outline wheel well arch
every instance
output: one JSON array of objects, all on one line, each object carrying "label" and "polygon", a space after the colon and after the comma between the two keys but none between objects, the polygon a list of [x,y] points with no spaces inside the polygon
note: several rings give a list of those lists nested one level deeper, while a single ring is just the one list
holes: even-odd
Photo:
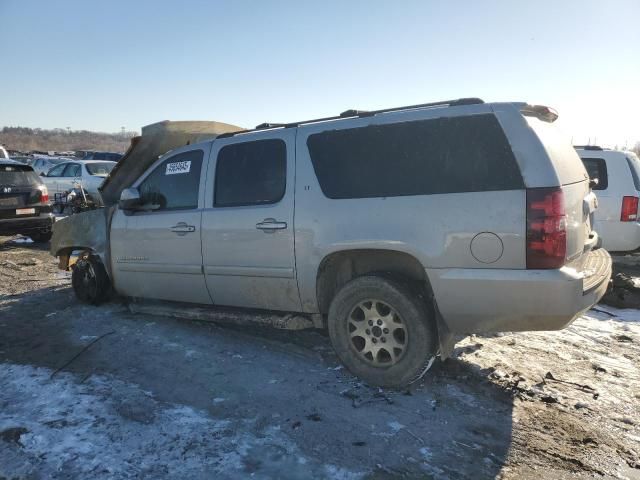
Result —
[{"label": "wheel well arch", "polygon": [[59,269],[64,270],[68,270],[69,266],[69,260],[71,256],[74,251],[79,251],[85,254],[99,257],[102,263],[106,266],[103,256],[93,248],[85,246],[65,246],[56,250],[55,255],[59,260]]},{"label": "wheel well arch", "polygon": [[396,250],[376,249],[349,249],[331,253],[324,257],[318,268],[316,278],[316,296],[320,314],[327,314],[332,300],[341,287],[354,278],[376,272],[384,273],[388,275],[399,276],[412,281],[421,288],[428,297],[433,296],[426,272],[423,266],[413,255]]}]

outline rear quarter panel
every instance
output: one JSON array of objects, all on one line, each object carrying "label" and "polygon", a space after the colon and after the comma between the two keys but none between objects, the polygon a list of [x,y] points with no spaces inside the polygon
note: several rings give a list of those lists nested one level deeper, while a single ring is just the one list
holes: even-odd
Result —
[{"label": "rear quarter panel", "polygon": [[[297,164],[295,203],[295,248],[299,287],[304,311],[317,312],[316,283],[318,268],[325,257],[334,252],[352,249],[371,249],[394,250],[412,255],[426,268],[439,268],[518,269],[525,268],[525,190],[458,193],[358,199],[330,199],[323,194],[316,176],[307,147],[307,139],[310,135],[328,129],[326,124],[299,127],[296,144]],[[482,263],[473,257],[470,246],[473,238],[482,232],[493,232],[501,239],[503,253],[494,263]],[[393,115],[386,116],[363,118],[341,123],[340,127],[349,128],[376,123],[394,122]],[[403,115],[403,121],[443,116],[444,112],[422,111]],[[468,107],[447,108],[447,115],[468,113]],[[490,111],[488,105],[481,108]]]}]

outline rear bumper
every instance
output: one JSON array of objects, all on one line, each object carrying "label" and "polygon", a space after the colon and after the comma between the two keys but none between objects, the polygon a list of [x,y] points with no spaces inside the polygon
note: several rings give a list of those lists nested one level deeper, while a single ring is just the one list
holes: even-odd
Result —
[{"label": "rear bumper", "polygon": [[611,274],[611,257],[604,249],[589,252],[589,258],[582,273],[566,266],[557,270],[456,269],[426,269],[439,310],[450,332],[463,334],[508,331],[553,330],[562,329],[600,300],[607,290]]},{"label": "rear bumper", "polygon": [[55,219],[51,213],[43,213],[38,216],[21,218],[4,219],[0,219],[0,234],[5,235],[10,235],[22,233],[26,233],[32,231],[44,231],[52,229]]}]

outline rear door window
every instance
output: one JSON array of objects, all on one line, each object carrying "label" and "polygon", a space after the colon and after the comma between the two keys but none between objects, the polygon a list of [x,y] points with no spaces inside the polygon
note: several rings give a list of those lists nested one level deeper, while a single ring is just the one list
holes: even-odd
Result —
[{"label": "rear door window", "polygon": [[606,163],[604,159],[600,158],[583,158],[582,160],[590,179],[597,179],[598,181],[597,185],[593,186],[592,190],[606,190],[608,187],[608,176]]},{"label": "rear door window", "polygon": [[327,197],[335,199],[402,196],[523,189],[524,183],[514,156],[506,137],[495,116],[491,114],[480,114],[471,116],[442,118],[337,130],[329,130],[308,136],[307,143],[313,166],[323,192]]},{"label": "rear door window", "polygon": [[234,144],[223,147],[218,154],[216,170],[214,205],[218,207],[225,207],[255,205],[271,204],[279,202],[284,196],[286,185],[286,146],[284,141],[279,139],[268,139]]},{"label": "rear door window", "polygon": [[201,168],[204,152],[200,149],[175,155],[163,161],[143,181],[138,187],[143,205],[154,206],[153,211],[196,209],[198,205],[198,200]]}]

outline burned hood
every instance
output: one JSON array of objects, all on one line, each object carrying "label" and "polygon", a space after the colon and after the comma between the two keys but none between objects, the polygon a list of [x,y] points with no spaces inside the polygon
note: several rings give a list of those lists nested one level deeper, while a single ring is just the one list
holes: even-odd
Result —
[{"label": "burned hood", "polygon": [[163,121],[143,127],[141,136],[132,138],[130,147],[111,172],[99,189],[104,205],[108,207],[117,203],[123,189],[130,187],[141,174],[156,160],[162,155],[169,151],[184,145],[196,143],[215,138],[220,134],[242,130],[242,128],[233,125],[212,121]]}]

